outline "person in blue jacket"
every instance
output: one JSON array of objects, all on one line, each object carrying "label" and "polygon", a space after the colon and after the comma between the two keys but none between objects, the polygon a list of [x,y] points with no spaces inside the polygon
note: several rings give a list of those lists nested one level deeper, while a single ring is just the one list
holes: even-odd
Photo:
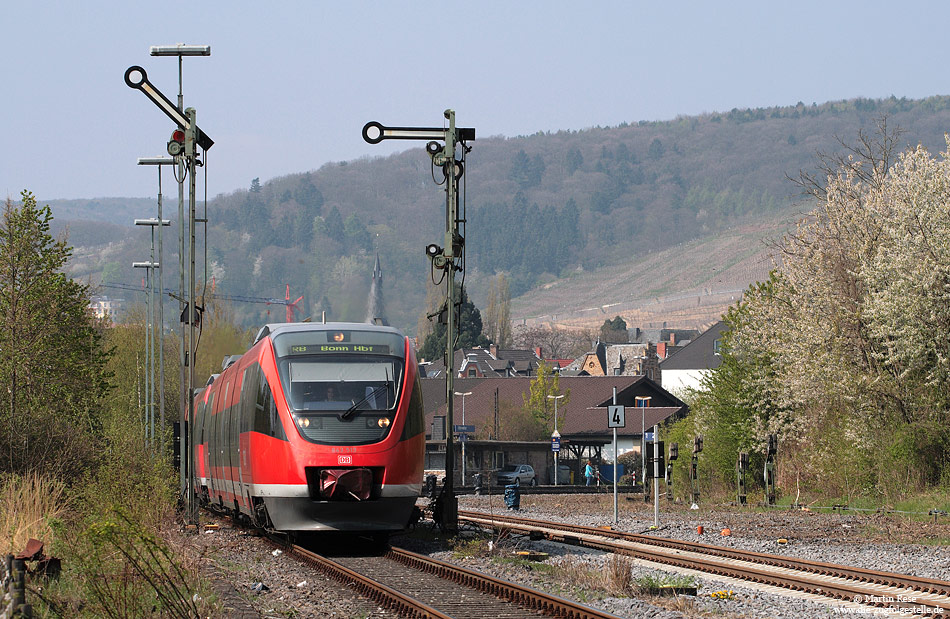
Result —
[{"label": "person in blue jacket", "polygon": [[586,486],[590,486],[594,485],[595,473],[592,460],[588,460],[585,470]]}]

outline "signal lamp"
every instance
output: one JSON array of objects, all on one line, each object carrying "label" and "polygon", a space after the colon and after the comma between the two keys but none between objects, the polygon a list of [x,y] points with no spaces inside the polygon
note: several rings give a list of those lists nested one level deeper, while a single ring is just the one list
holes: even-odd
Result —
[{"label": "signal lamp", "polygon": [[426,246],[426,253],[430,258],[434,258],[443,252],[442,248],[436,244],[433,243]]},{"label": "signal lamp", "polygon": [[180,154],[184,148],[185,138],[185,133],[180,129],[176,129],[173,133],[167,144],[167,151],[172,156],[176,156]]}]

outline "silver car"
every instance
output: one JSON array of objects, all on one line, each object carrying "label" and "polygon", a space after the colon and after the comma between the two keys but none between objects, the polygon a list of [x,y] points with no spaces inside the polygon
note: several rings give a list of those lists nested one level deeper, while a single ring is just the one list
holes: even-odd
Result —
[{"label": "silver car", "polygon": [[509,464],[500,469],[496,474],[497,483],[500,485],[514,485],[519,486],[523,483],[533,486],[537,485],[536,475],[534,470],[530,465],[524,464]]}]

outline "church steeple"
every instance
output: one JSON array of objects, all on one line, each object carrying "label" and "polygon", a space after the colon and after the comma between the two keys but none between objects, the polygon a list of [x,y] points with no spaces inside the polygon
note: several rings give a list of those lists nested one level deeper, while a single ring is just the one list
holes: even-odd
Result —
[{"label": "church steeple", "polygon": [[384,325],[389,325],[388,321],[385,316],[382,291],[382,273],[379,255],[377,252],[373,273],[367,309],[367,313],[365,321],[369,323],[378,323]]}]

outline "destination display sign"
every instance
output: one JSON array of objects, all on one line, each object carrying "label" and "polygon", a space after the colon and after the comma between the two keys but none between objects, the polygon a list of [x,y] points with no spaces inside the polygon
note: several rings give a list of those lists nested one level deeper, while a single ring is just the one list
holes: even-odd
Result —
[{"label": "destination display sign", "polygon": [[390,349],[389,345],[369,344],[341,343],[328,343],[324,344],[314,344],[292,345],[289,348],[289,353],[294,355],[307,354],[347,353],[375,354],[390,355]]}]

